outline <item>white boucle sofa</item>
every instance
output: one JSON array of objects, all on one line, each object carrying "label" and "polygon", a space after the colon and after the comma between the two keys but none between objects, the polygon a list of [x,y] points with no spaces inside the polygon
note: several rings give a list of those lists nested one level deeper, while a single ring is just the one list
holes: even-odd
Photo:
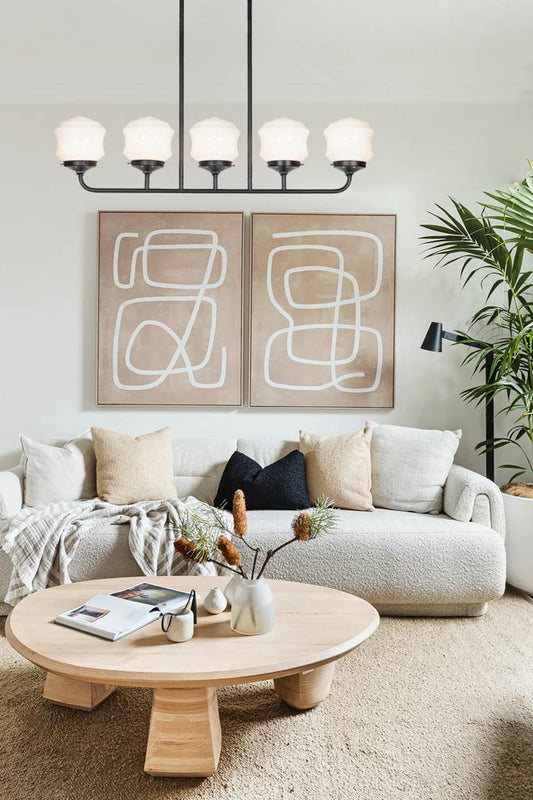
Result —
[{"label": "white boucle sofa", "polygon": [[[434,515],[378,509],[372,512],[339,511],[338,529],[335,534],[310,542],[296,544],[284,550],[270,565],[268,577],[328,585],[364,597],[383,614],[422,616],[477,616],[485,613],[488,602],[502,596],[505,586],[504,519],[502,501],[498,487],[482,476],[453,464],[444,491],[444,513]],[[268,439],[174,439],[174,470],[176,487],[181,498],[191,495],[209,501],[213,499],[225,464],[235,450],[240,450],[265,466],[298,447],[298,443]],[[128,527],[123,525],[110,526],[81,540],[69,569],[72,581],[138,575],[139,569],[128,548]],[[287,538],[294,511],[250,511],[249,516],[249,540],[271,547]],[[22,507],[24,487],[23,466],[0,472],[0,515],[4,528],[10,518]],[[11,562],[0,550],[0,600],[5,596],[11,572]],[[11,607],[1,604],[0,613],[6,614]]]}]

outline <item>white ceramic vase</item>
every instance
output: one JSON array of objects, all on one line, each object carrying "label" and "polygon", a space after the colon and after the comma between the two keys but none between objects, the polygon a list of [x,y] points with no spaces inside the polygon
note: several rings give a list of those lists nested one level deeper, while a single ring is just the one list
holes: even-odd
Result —
[{"label": "white ceramic vase", "polygon": [[505,511],[506,527],[506,539],[505,543],[507,559],[507,580],[513,586],[533,595],[533,499],[515,496],[502,493]]},{"label": "white ceramic vase", "polygon": [[224,588],[223,593],[226,599],[228,607],[231,607],[236,588],[243,579],[240,575],[234,573],[229,581]]},{"label": "white ceramic vase", "polygon": [[275,626],[275,610],[273,596],[269,583],[263,578],[253,580],[243,579],[237,584],[232,603],[230,624],[233,631],[246,635],[259,635],[271,632]]},{"label": "white ceramic vase", "polygon": [[204,608],[209,614],[216,615],[221,613],[227,608],[227,600],[223,593],[218,587],[213,587],[207,595],[204,601]]}]

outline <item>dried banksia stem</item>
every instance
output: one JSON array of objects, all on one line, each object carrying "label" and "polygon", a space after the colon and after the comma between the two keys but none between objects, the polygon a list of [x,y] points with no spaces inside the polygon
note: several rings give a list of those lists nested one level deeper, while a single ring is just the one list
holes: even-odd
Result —
[{"label": "dried banksia stem", "polygon": [[247,526],[247,517],[245,496],[242,490],[239,489],[234,492],[232,511],[233,511],[234,529],[235,536],[243,537],[246,535],[248,529]]},{"label": "dried banksia stem", "polygon": [[195,544],[191,542],[183,537],[178,537],[174,542],[174,548],[180,553],[187,559],[192,560],[198,560],[198,553]]},{"label": "dried banksia stem", "polygon": [[239,551],[227,537],[220,535],[217,541],[217,547],[221,554],[229,565],[237,567],[240,567],[242,559],[241,554]]},{"label": "dried banksia stem", "polygon": [[297,515],[293,521],[292,526],[294,537],[299,540],[302,541],[309,539],[312,533],[312,516],[307,512],[302,512]]}]

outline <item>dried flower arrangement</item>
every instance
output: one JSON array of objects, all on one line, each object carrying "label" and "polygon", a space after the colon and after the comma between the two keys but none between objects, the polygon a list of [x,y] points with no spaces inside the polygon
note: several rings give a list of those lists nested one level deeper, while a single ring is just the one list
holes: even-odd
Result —
[{"label": "dried flower arrangement", "polygon": [[[328,498],[319,498],[311,512],[301,511],[294,518],[291,525],[293,536],[275,548],[267,550],[261,560],[261,547],[253,547],[246,539],[248,524],[245,497],[241,489],[234,493],[232,512],[233,520],[233,532],[228,524],[224,511],[203,503],[200,511],[187,510],[180,513],[179,537],[174,541],[174,546],[186,559],[199,563],[209,562],[233,572],[246,579],[258,579],[263,576],[266,567],[273,556],[283,548],[297,541],[308,541],[325,534],[333,533],[336,526],[336,512]],[[244,563],[241,551],[233,544],[230,537],[233,533],[251,553],[251,568],[247,569]]]}]

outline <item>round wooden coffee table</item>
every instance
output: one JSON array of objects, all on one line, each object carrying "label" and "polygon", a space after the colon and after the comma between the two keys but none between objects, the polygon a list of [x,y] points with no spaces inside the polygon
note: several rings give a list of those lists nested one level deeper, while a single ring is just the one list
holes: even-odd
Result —
[{"label": "round wooden coffee table", "polygon": [[[153,687],[153,703],[144,770],[154,776],[209,776],[215,772],[220,754],[221,738],[216,687],[272,679],[277,693],[289,705],[298,709],[309,709],[321,702],[329,693],[335,661],[369,637],[379,624],[379,614],[370,604],[358,597],[326,587],[281,581],[271,581],[276,610],[276,628],[272,633],[260,636],[243,636],[233,632],[229,624],[229,611],[213,617],[200,608],[194,639],[184,643],[170,643],[156,622],[118,641],[112,642],[52,623],[58,614],[83,603],[96,594],[115,592],[140,580],[136,577],[82,582],[50,588],[27,597],[14,608],[7,621],[6,634],[11,645],[28,660],[48,671],[43,696],[53,702],[79,709],[92,710],[118,686]],[[203,599],[212,586],[224,587],[228,577],[156,577],[153,582],[183,590],[195,588]]]}]

